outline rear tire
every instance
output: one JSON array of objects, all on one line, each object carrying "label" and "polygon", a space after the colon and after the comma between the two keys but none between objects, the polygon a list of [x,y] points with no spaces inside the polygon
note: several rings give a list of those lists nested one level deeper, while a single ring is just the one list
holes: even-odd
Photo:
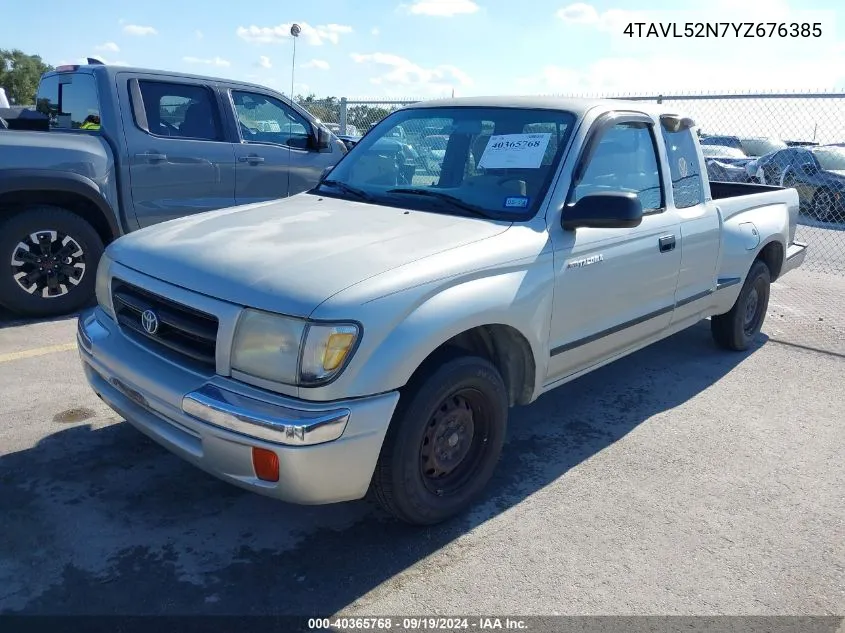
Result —
[{"label": "rear tire", "polygon": [[497,369],[487,360],[472,355],[447,360],[414,384],[403,394],[389,429],[373,476],[372,489],[380,505],[396,518],[414,525],[429,525],[441,522],[467,509],[491,479],[502,450],[507,425],[508,399],[504,383]]},{"label": "rear tire", "polygon": [[723,348],[736,351],[745,351],[751,346],[761,330],[767,311],[770,293],[771,276],[768,266],[760,260],[755,260],[733,307],[728,313],[711,317],[711,333],[716,343]]},{"label": "rear tire", "polygon": [[833,193],[827,189],[821,189],[813,195],[811,206],[811,212],[813,217],[822,222],[832,222],[835,218],[835,212],[836,200]]},{"label": "rear tire", "polygon": [[93,302],[95,285],[96,268],[103,253],[104,245],[96,230],[81,217],[62,208],[43,205],[30,207],[0,220],[0,304],[13,312],[23,316],[38,317],[57,316],[74,312]]}]

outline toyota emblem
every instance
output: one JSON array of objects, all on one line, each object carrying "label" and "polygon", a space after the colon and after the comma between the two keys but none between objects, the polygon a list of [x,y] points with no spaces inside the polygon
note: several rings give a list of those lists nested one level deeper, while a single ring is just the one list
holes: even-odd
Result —
[{"label": "toyota emblem", "polygon": [[159,328],[159,320],[156,314],[151,310],[145,310],[141,316],[141,325],[148,334],[155,335]]}]

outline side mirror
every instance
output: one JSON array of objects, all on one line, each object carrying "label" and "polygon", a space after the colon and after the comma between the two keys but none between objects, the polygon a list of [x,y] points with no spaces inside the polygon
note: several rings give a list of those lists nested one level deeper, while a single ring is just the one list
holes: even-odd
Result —
[{"label": "side mirror", "polygon": [[562,228],[568,232],[580,228],[634,228],[641,224],[643,216],[642,206],[636,194],[628,192],[609,192],[606,193],[587,195],[574,204],[564,206],[561,220]]},{"label": "side mirror", "polygon": [[333,169],[335,165],[330,165],[325,168],[321,174],[319,181],[321,182],[327,178],[329,174]]},{"label": "side mirror", "polygon": [[330,133],[326,128],[319,124],[315,126],[315,133],[312,141],[314,149],[318,150],[323,150],[330,147],[331,137]]}]

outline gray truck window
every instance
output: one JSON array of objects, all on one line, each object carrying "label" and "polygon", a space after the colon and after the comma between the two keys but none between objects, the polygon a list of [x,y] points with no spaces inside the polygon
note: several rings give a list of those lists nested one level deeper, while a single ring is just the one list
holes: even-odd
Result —
[{"label": "gray truck window", "polygon": [[83,73],[67,73],[48,76],[41,81],[36,98],[36,109],[49,117],[51,129],[69,129],[94,131],[100,129],[100,108],[96,83],[93,76]]},{"label": "gray truck window", "polygon": [[256,93],[232,91],[232,99],[238,118],[242,139],[247,142],[274,143],[301,149],[308,149],[310,134],[308,122],[292,108],[275,98]]},{"label": "gray truck window", "polygon": [[637,193],[645,213],[653,213],[664,209],[663,190],[660,178],[656,148],[651,127],[640,123],[620,123],[605,132],[584,173],[583,177],[574,190],[574,202],[586,195],[617,191]]},{"label": "gray truck window", "polygon": [[203,86],[198,85],[142,80],[139,84],[150,133],[157,136],[162,136],[198,140],[219,141],[223,139],[218,113],[211,90]]},{"label": "gray truck window", "polygon": [[666,147],[672,183],[674,202],[676,208],[688,208],[700,204],[704,201],[704,190],[695,140],[691,129],[682,130],[677,132],[670,132],[662,128],[663,139]]}]

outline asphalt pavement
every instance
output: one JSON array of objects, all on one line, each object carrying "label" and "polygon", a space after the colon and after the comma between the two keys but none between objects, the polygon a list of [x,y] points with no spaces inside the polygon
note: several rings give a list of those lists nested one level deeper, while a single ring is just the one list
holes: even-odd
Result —
[{"label": "asphalt pavement", "polygon": [[845,403],[842,398],[845,355],[816,344],[802,345],[794,316],[813,311],[806,303],[795,307],[795,282],[775,284],[765,337],[748,353],[727,353],[714,348],[706,322],[554,391],[532,405],[513,410],[505,452],[488,494],[469,514],[434,528],[411,528],[391,521],[368,501],[321,507],[299,507],[263,498],[215,480],[152,443],[103,405],[85,384],[73,340],[75,319],[0,326],[0,613],[77,614],[283,614],[327,616],[339,612],[366,615],[439,614],[575,614],[804,615],[845,614]]}]

